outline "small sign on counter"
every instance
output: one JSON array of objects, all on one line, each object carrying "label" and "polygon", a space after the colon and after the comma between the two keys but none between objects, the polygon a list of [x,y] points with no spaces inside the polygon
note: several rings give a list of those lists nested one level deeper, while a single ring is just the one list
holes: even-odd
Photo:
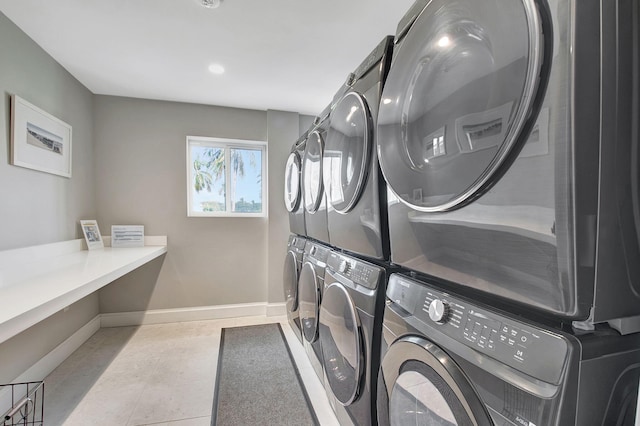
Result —
[{"label": "small sign on counter", "polygon": [[144,247],[144,225],[113,225],[111,229],[111,247]]}]

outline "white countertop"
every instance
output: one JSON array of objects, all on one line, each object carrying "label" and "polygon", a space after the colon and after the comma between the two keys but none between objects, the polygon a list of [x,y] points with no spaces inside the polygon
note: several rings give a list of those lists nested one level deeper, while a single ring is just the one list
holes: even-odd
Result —
[{"label": "white countertop", "polygon": [[147,237],[154,245],[132,248],[114,248],[108,247],[91,251],[83,250],[83,240],[75,240],[0,252],[0,343],[5,341],[104,286],[167,252],[166,237]]}]

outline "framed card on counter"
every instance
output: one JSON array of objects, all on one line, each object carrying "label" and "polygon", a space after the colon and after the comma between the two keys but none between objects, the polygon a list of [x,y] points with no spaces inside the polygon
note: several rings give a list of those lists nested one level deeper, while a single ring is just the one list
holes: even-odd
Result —
[{"label": "framed card on counter", "polygon": [[98,225],[96,220],[80,220],[81,227],[89,250],[99,249],[104,247],[103,239],[102,239]]}]

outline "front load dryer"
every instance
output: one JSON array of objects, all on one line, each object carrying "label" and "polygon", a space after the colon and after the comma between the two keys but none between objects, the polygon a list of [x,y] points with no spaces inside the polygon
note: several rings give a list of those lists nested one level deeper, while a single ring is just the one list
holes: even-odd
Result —
[{"label": "front load dryer", "polygon": [[304,153],[302,160],[302,181],[304,197],[303,198],[305,222],[308,237],[324,243],[329,243],[329,239],[327,219],[327,206],[323,180],[323,158],[326,135],[329,124],[329,114],[332,106],[328,106],[314,121],[314,125],[309,130]]},{"label": "front load dryer", "polygon": [[581,335],[558,332],[536,323],[524,322],[521,318],[498,311],[399,274],[392,274],[388,284],[386,308],[384,314],[381,370],[378,388],[378,416],[380,425],[424,425],[579,426],[633,426],[638,396],[638,384],[640,377],[640,334],[622,336],[608,328],[604,331]]},{"label": "front load dryer", "polygon": [[283,287],[288,320],[296,336],[302,343],[302,334],[300,322],[299,311],[298,289],[300,272],[302,268],[306,239],[297,235],[290,235],[288,242],[283,271]]},{"label": "front load dryer", "polygon": [[369,426],[376,424],[376,402],[377,377],[380,364],[380,351],[382,316],[384,307],[387,270],[379,266],[333,250],[329,256],[325,272],[325,287],[320,314],[320,337],[323,356],[325,376],[325,387],[332,407],[342,426],[350,424]]},{"label": "front load dryer", "polygon": [[391,58],[392,37],[385,37],[347,80],[346,90],[340,91],[330,115],[330,123],[326,138],[323,158],[325,190],[327,197],[327,210],[330,245],[364,257],[382,260],[389,260],[388,227],[386,209],[386,189],[378,164],[375,142],[375,130],[377,113],[383,86]]},{"label": "front load dryer", "polygon": [[319,336],[319,326],[320,308],[324,291],[324,279],[326,264],[330,251],[328,247],[308,239],[305,246],[303,263],[299,278],[298,289],[299,312],[304,348],[319,379],[323,382],[322,351]]},{"label": "front load dryer", "polygon": [[293,146],[288,158],[285,166],[284,195],[285,206],[289,214],[289,218],[290,232],[302,236],[306,236],[305,217],[304,210],[303,193],[301,181],[302,161],[308,132],[304,132]]},{"label": "front load dryer", "polygon": [[381,169],[393,195],[388,201],[392,261],[420,273],[457,292],[483,296],[506,309],[570,321],[587,329],[605,321],[623,333],[640,332],[640,151],[639,147],[640,35],[639,2],[627,0],[419,0],[398,27],[391,67],[384,88],[378,116],[377,140]]}]

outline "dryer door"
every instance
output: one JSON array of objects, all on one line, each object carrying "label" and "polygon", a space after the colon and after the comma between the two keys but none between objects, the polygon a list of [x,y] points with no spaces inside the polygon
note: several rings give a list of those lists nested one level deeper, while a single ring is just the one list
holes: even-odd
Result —
[{"label": "dryer door", "polygon": [[378,419],[380,425],[492,425],[489,415],[463,371],[457,365],[443,350],[426,339],[418,337],[403,337],[391,345],[382,362],[381,370],[385,387],[380,389],[378,395]]},{"label": "dryer door", "polygon": [[344,285],[340,283],[334,282],[325,288],[320,318],[320,335],[322,346],[325,373],[332,393],[341,404],[348,405],[357,399],[359,395],[364,363],[364,346],[362,341],[360,321],[353,301]]},{"label": "dryer door", "polygon": [[356,92],[349,92],[337,103],[331,114],[331,124],[328,131],[323,160],[325,166],[324,185],[328,200],[332,207],[340,213],[348,213],[357,202],[366,184],[370,165],[373,140],[373,126],[370,110],[363,96]]},{"label": "dryer door", "polygon": [[324,194],[323,181],[323,175],[322,160],[324,149],[324,140],[322,136],[318,131],[314,131],[309,136],[306,145],[304,156],[304,161],[302,173],[302,179],[304,190],[304,202],[305,210],[310,213],[315,213],[320,207],[322,203],[322,198]]},{"label": "dryer door", "polygon": [[318,338],[318,323],[321,295],[321,291],[319,281],[317,277],[316,270],[313,264],[309,262],[305,262],[302,267],[298,283],[299,291],[298,297],[299,303],[299,312],[303,336],[310,343],[315,342]]},{"label": "dryer door", "polygon": [[292,152],[288,157],[285,168],[284,193],[284,199],[286,208],[288,212],[293,212],[299,209],[301,199],[300,182],[300,176],[301,164],[299,155],[295,152]]},{"label": "dryer door", "polygon": [[287,312],[291,313],[296,311],[298,308],[298,268],[296,259],[296,255],[293,251],[289,250],[286,255],[284,264],[283,275],[283,286]]},{"label": "dryer door", "polygon": [[505,2],[498,0],[435,0],[429,2],[399,45],[386,81],[379,110],[377,139],[380,164],[388,185],[398,198],[413,209],[426,212],[448,211],[471,201],[497,180],[501,166],[516,155],[524,140],[523,130],[529,129],[541,70],[543,44],[540,20],[534,0],[517,0]]}]

